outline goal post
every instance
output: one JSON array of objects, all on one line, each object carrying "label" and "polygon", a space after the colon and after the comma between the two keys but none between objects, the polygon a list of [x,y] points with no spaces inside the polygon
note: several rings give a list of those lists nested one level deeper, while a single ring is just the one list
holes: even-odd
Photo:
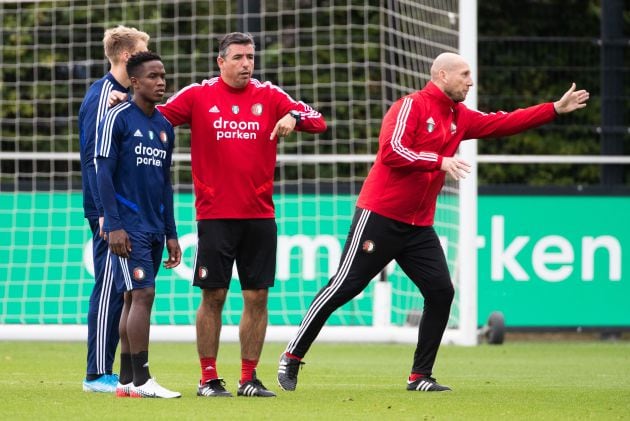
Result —
[{"label": "goal post", "polygon": [[[460,184],[459,245],[458,288],[461,315],[458,342],[463,345],[475,345],[478,341],[477,329],[479,324],[477,307],[478,297],[477,237],[478,211],[477,201],[478,197],[477,172],[477,139],[470,139],[460,144],[459,155],[471,165],[470,174]],[[474,86],[477,86],[478,75],[477,66],[477,0],[459,0],[459,52],[467,61],[470,65]],[[464,104],[472,109],[477,109],[477,89],[470,89]]]},{"label": "goal post", "polygon": [[[186,0],[171,2],[143,0],[114,8],[105,3],[0,1],[0,69],[3,74],[0,99],[0,233],[6,240],[0,246],[0,339],[84,339],[88,300],[93,282],[90,251],[90,233],[81,208],[80,171],[76,123],[79,105],[88,85],[108,70],[101,43],[104,30],[117,24],[137,27],[151,35],[150,48],[161,54],[167,70],[168,93],[216,74],[216,52],[221,34],[241,29],[243,19],[260,24],[251,26],[257,45],[255,78],[275,82],[295,98],[307,102],[323,113],[330,129],[322,135],[295,134],[278,145],[275,198],[278,226],[278,261],[275,287],[270,291],[268,340],[286,341],[292,336],[311,301],[336,268],[350,223],[359,189],[377,153],[380,122],[388,107],[401,96],[422,88],[429,79],[431,60],[442,51],[462,52],[469,61],[474,59],[461,43],[476,34],[475,24],[468,21],[474,2],[391,0],[385,2],[334,0],[323,5],[319,2],[263,1],[247,16],[239,14],[243,2]],[[424,303],[416,288],[395,264],[391,264],[381,278],[374,279],[365,291],[333,314],[318,340],[342,341],[417,342],[417,323]],[[194,340],[194,319],[200,293],[190,286],[196,229],[191,182],[188,129],[179,127],[173,167],[176,213],[184,262],[173,271],[160,270],[152,316],[152,338],[168,340]],[[449,181],[439,199],[435,226],[444,245],[457,293],[444,341],[472,345],[477,339],[475,257],[462,255],[463,250],[474,250],[475,224],[463,218],[472,218],[476,185],[470,178],[461,183]],[[223,315],[225,340],[238,340],[237,328],[242,308],[238,279],[234,276]]]}]

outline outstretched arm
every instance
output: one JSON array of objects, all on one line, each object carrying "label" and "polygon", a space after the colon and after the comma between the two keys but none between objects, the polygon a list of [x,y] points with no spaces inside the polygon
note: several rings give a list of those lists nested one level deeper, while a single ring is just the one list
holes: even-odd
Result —
[{"label": "outstretched arm", "polygon": [[582,108],[586,107],[586,103],[589,98],[589,92],[585,90],[576,91],[576,84],[572,83],[571,87],[569,89],[558,101],[554,102],[554,108],[556,113],[560,114],[569,113]]},{"label": "outstretched arm", "polygon": [[507,113],[502,111],[495,113],[484,113],[461,107],[461,112],[469,122],[466,126],[465,139],[510,136],[550,122],[558,115],[568,113],[586,107],[586,103],[589,98],[589,93],[585,90],[576,91],[576,86],[573,82],[568,91],[556,102],[549,102],[532,106]]}]

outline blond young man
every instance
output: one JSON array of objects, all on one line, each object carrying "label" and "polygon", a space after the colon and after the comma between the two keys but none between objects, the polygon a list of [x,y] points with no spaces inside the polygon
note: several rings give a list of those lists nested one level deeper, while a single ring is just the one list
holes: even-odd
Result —
[{"label": "blond young man", "polygon": [[[80,107],[78,122],[82,176],[84,216],[88,221],[92,234],[92,243],[95,283],[91,294],[88,312],[88,344],[86,377],[83,383],[83,391],[111,393],[115,392],[119,377],[111,372],[119,339],[119,323],[123,301],[123,294],[118,292],[114,286],[107,242],[102,230],[103,218],[103,209],[96,186],[96,175],[95,150],[98,125],[107,110],[107,99],[110,92],[115,91],[127,92],[131,84],[126,69],[127,60],[135,53],[147,50],[150,37],[144,32],[124,26],[118,26],[105,31],[103,40],[104,52],[110,64],[110,71],[90,86]],[[121,355],[121,359],[128,357],[129,361],[122,360],[121,364],[131,364],[129,355]]]}]

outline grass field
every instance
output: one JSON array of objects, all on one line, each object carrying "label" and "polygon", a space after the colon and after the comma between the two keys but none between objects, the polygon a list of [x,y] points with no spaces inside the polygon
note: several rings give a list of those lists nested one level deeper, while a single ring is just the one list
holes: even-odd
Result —
[{"label": "grass field", "polygon": [[[617,342],[513,342],[498,346],[483,345],[476,347],[442,346],[434,374],[439,381],[452,387],[455,391],[447,393],[429,393],[407,392],[404,387],[414,348],[409,345],[362,344],[342,345],[315,343],[300,374],[298,389],[294,392],[282,392],[276,384],[277,359],[285,344],[271,343],[266,345],[258,371],[259,378],[279,396],[274,399],[251,398],[213,399],[195,397],[199,370],[194,343],[155,343],[151,345],[150,360],[152,373],[163,386],[182,392],[183,398],[174,400],[126,399],[107,394],[84,393],[81,389],[86,347],[83,343],[33,342],[0,342],[0,419],[165,420],[239,419],[308,420],[409,419],[528,419],[533,420],[630,419],[630,341]],[[226,381],[228,390],[235,394],[240,368],[238,344],[222,344],[217,368]]]}]

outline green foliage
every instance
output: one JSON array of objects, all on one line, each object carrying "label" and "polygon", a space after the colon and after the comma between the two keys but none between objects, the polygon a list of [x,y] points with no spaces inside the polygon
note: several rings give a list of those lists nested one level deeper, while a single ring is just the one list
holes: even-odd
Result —
[{"label": "green foliage", "polygon": [[[478,99],[479,109],[485,111],[503,110],[508,111],[541,102],[558,100],[574,80],[579,89],[586,89],[592,94],[587,108],[557,119],[550,125],[505,139],[479,141],[479,154],[567,154],[599,154],[601,109],[600,84],[600,2],[595,0],[572,0],[563,2],[548,0],[530,0],[519,3],[518,13],[505,13],[514,8],[514,2],[507,0],[479,3],[479,92]],[[500,184],[559,185],[563,186],[600,184],[600,168],[595,165],[537,164],[523,165],[485,164],[479,167],[479,184]],[[630,99],[630,87],[627,83],[621,95],[626,105]],[[630,167],[626,166],[626,184],[630,183]],[[630,134],[621,137],[625,145],[630,144]],[[630,20],[627,12],[625,16],[626,28]]]},{"label": "green foliage", "polygon": [[[120,24],[137,27],[152,35],[149,47],[161,54],[168,72],[169,93],[217,74],[216,53],[219,36],[240,29],[236,2],[190,0],[174,2],[133,2],[120,0],[97,4],[83,0],[46,2],[2,2],[0,17],[0,151],[79,151],[75,119],[87,86],[106,72],[109,65],[103,55],[101,40],[105,29]],[[457,37],[423,25],[421,36],[434,41],[424,46],[409,40],[410,23],[393,19],[377,5],[365,0],[318,2],[265,2],[260,21],[262,37],[257,35],[257,78],[276,83],[297,99],[313,105],[325,115],[330,129],[322,135],[297,134],[280,144],[279,153],[376,154],[380,122],[389,105],[399,97],[426,84],[429,60],[446,46],[455,46]],[[479,108],[485,111],[508,110],[558,98],[574,80],[592,93],[588,108],[558,119],[551,126],[504,140],[480,142],[480,154],[599,153],[600,102],[599,39],[600,4],[599,0],[527,0],[516,6],[511,0],[479,1]],[[480,167],[480,184],[517,183],[539,185],[551,180],[556,184],[599,184],[599,168],[581,165],[509,166],[485,164]],[[353,167],[320,166],[316,173],[321,177],[363,178],[367,169],[352,174]],[[188,128],[179,128],[176,153],[189,152]],[[423,17],[448,28],[453,26],[446,15],[427,11]],[[190,182],[189,168],[178,167],[175,179],[180,183]],[[620,94],[622,106],[628,103],[630,84]],[[630,154],[630,135],[623,133],[624,151]],[[623,17],[626,30],[630,25],[630,12],[625,10]],[[624,106],[625,121],[630,121],[630,107]],[[630,168],[626,167],[627,180],[630,184]]]},{"label": "green foliage", "polygon": [[479,27],[479,33],[485,36],[530,36],[534,35],[544,37],[571,36],[591,36],[599,33],[600,1],[596,0],[525,0],[515,3],[511,0],[495,0],[490,2],[478,1]]}]

